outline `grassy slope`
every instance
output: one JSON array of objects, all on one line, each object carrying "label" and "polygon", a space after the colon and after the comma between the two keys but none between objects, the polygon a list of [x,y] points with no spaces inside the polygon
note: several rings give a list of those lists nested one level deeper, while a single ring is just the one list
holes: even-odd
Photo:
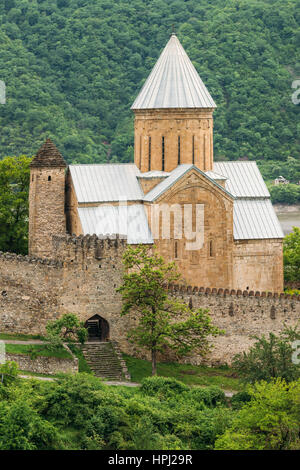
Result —
[{"label": "grassy slope", "polygon": [[49,357],[53,357],[67,359],[72,359],[71,355],[68,351],[63,348],[52,351],[48,350],[41,345],[31,344],[26,345],[22,344],[6,344],[6,352],[9,354],[30,355],[32,350],[38,352],[38,356]]},{"label": "grassy slope", "polygon": [[[167,363],[158,363],[158,375],[175,378],[190,386],[207,386],[214,385],[226,390],[240,391],[243,388],[238,379],[230,368],[226,367],[218,367],[194,366],[189,364]],[[133,382],[140,382],[144,378],[151,375],[151,363],[148,361],[134,358],[124,354],[124,358],[126,362],[129,371]]]},{"label": "grassy slope", "polygon": [[39,335],[32,335],[16,334],[0,333],[0,340],[18,340],[22,341],[39,340],[43,340],[44,338],[43,336]]}]

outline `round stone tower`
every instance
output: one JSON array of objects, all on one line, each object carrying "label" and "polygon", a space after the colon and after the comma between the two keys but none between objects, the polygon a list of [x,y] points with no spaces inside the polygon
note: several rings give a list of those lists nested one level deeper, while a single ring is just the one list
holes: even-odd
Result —
[{"label": "round stone tower", "polygon": [[172,34],[170,39],[138,96],[131,108],[135,114],[135,142],[134,159],[135,163],[142,172],[156,170],[170,172],[180,164],[186,163],[194,164],[203,171],[213,170],[213,113],[216,105],[175,34]]},{"label": "round stone tower", "polygon": [[30,164],[30,180],[29,203],[29,254],[33,256],[42,257],[51,257],[52,253],[52,236],[66,233],[65,200],[65,174],[66,164],[62,156],[49,138],[40,149]]}]

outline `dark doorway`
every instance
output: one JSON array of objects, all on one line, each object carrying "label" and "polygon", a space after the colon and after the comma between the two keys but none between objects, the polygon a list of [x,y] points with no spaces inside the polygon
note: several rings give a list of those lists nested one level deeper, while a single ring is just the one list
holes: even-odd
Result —
[{"label": "dark doorway", "polygon": [[88,341],[104,341],[108,340],[109,336],[109,325],[107,321],[105,319],[98,315],[94,315],[94,316],[87,320],[85,324],[85,326],[88,330]]}]

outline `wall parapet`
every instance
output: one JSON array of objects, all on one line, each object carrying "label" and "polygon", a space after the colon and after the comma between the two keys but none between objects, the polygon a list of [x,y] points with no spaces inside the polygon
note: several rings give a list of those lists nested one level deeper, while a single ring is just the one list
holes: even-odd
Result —
[{"label": "wall parapet", "polygon": [[109,234],[96,236],[96,234],[90,235],[78,235],[80,236],[66,234],[64,235],[54,235],[52,238],[53,252],[57,259],[64,261],[82,261],[86,258],[100,260],[109,257],[113,251],[123,253],[127,246],[127,238],[118,234]]},{"label": "wall parapet", "polygon": [[277,299],[282,300],[284,299],[300,301],[300,295],[294,295],[283,293],[278,293],[254,291],[229,289],[219,288],[208,288],[202,287],[173,284],[166,285],[166,287],[170,293],[174,293],[194,295],[216,296],[229,297],[227,296],[236,297],[248,297],[268,299]]},{"label": "wall parapet", "polygon": [[63,263],[60,261],[54,258],[41,258],[33,256],[26,255],[22,255],[9,252],[1,252],[0,250],[0,259],[4,260],[5,261],[16,261],[25,263],[38,264],[47,265],[55,267],[62,267]]}]

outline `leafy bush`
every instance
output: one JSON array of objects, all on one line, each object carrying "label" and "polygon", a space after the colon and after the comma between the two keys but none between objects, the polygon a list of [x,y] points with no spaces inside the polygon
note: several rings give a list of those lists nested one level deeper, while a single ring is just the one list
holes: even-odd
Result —
[{"label": "leafy bush", "polygon": [[154,396],[162,398],[165,398],[171,395],[178,394],[188,391],[190,389],[186,385],[176,379],[158,376],[153,376],[155,377],[150,377],[143,379],[141,386],[141,392],[149,396]]},{"label": "leafy bush", "polygon": [[289,382],[295,380],[300,377],[300,366],[292,362],[292,357],[293,351],[291,342],[300,338],[297,328],[284,331],[278,336],[270,332],[268,340],[265,336],[260,337],[255,337],[256,343],[252,346],[248,352],[244,352],[235,356],[232,365],[242,380],[247,383],[253,383],[257,381],[264,380],[268,381],[278,377],[282,378]]},{"label": "leafy bush", "polygon": [[299,402],[300,392],[300,380],[287,384],[283,379],[277,379],[270,383],[264,382],[258,383],[248,389],[251,399],[239,412],[228,429],[216,440],[215,449],[220,450],[293,450],[300,449],[300,422],[299,418],[300,414]]},{"label": "leafy bush", "polygon": [[0,402],[0,450],[38,450],[48,449],[55,445],[58,440],[58,433],[56,428],[48,421],[40,417],[37,411],[32,409],[30,405],[22,400],[19,400],[11,404]]},{"label": "leafy bush", "polygon": [[7,361],[3,364],[0,364],[0,375],[1,385],[6,386],[16,381],[17,380],[19,368],[17,363],[13,361]]},{"label": "leafy bush", "polygon": [[249,402],[251,398],[251,395],[246,391],[241,391],[243,392],[239,392],[233,395],[231,399],[231,404],[233,409],[237,410],[241,409],[244,405],[244,404]]},{"label": "leafy bush", "polygon": [[293,232],[285,236],[283,245],[284,265],[284,275],[285,281],[300,281],[300,228],[296,227],[293,227]]},{"label": "leafy bush", "polygon": [[192,390],[188,392],[188,396],[193,400],[199,402],[203,401],[204,404],[210,407],[214,407],[218,404],[226,404],[226,398],[224,393],[220,388],[213,386],[209,386],[211,387],[201,388],[193,388]]}]

